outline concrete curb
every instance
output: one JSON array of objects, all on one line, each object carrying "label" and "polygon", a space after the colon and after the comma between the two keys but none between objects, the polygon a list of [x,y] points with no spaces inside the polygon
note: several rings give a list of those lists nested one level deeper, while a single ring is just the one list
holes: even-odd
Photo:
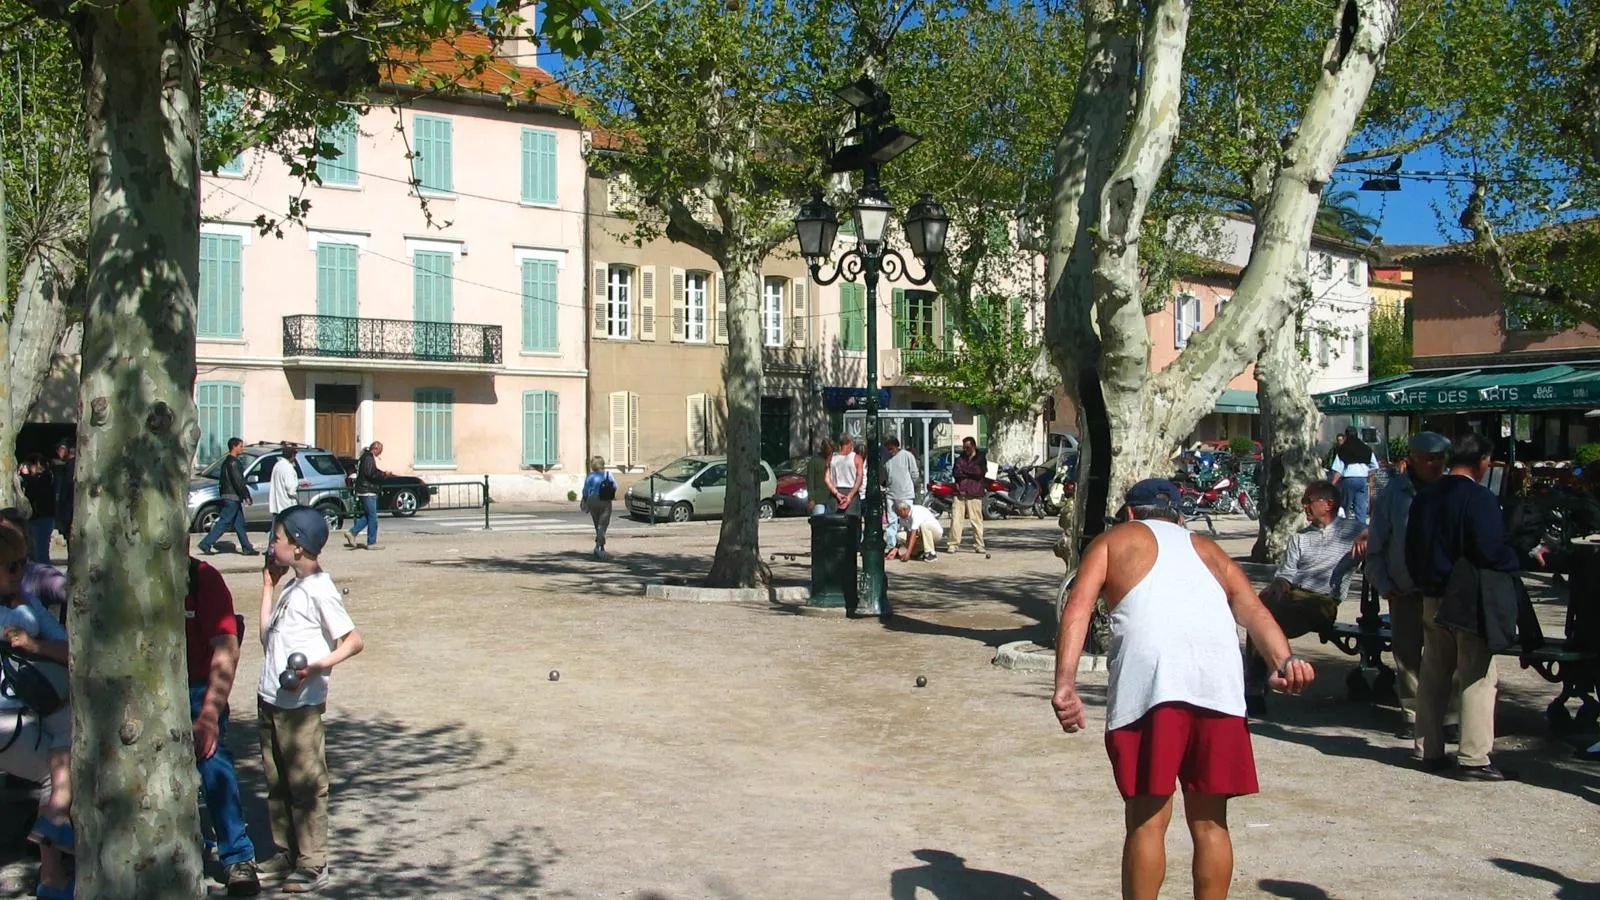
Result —
[{"label": "concrete curb", "polygon": [[652,582],[645,585],[644,596],[649,599],[694,602],[719,603],[761,603],[772,602],[789,604],[794,603],[804,604],[809,597],[809,589],[805,587],[752,588],[748,589],[720,589]]},{"label": "concrete curb", "polygon": [[[1019,641],[1006,644],[998,648],[992,664],[1000,667],[1018,671],[1055,673],[1055,650],[1041,646],[1029,641]],[[1078,667],[1079,673],[1103,672],[1107,671],[1106,657],[1087,654],[1080,656]]]}]

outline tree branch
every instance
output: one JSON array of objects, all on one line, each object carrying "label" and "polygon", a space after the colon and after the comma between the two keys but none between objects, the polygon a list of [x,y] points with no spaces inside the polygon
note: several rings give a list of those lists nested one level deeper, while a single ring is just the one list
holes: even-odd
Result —
[{"label": "tree branch", "polygon": [[1506,291],[1539,299],[1548,299],[1556,290],[1553,286],[1533,283],[1520,276],[1500,241],[1485,212],[1487,182],[1480,181],[1475,185],[1460,219],[1460,224],[1474,235],[1473,245],[1482,255],[1483,259],[1496,273]]},{"label": "tree branch", "polygon": [[1366,150],[1347,152],[1340,157],[1339,164],[1351,164],[1398,156],[1411,152],[1439,141],[1449,133],[1450,128],[1442,127],[1413,138]]}]

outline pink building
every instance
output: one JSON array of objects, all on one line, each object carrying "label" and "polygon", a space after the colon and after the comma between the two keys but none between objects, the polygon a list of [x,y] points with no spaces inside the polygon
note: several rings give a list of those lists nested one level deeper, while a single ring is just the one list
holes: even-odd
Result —
[{"label": "pink building", "polygon": [[[483,74],[472,93],[450,99],[422,98],[392,84],[367,114],[320,138],[340,148],[341,155],[318,166],[324,183],[305,188],[312,207],[304,227],[285,228],[282,239],[256,233],[256,216],[280,217],[301,186],[276,155],[248,151],[226,170],[204,178],[197,354],[202,463],[220,453],[226,439],[308,442],[349,456],[373,441],[384,442],[384,467],[433,479],[490,476],[496,499],[564,499],[585,474],[586,361],[584,132],[554,104],[555,90],[545,72],[500,62]],[[461,53],[486,53],[488,41],[470,34],[455,41]],[[540,98],[507,109],[502,87]],[[435,47],[440,72],[457,65],[450,49]]]}]

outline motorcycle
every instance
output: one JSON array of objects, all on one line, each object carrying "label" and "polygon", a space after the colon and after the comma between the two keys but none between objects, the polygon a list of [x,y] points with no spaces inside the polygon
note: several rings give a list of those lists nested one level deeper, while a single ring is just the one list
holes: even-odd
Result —
[{"label": "motorcycle", "polygon": [[1229,476],[1224,476],[1204,490],[1188,484],[1179,484],[1181,509],[1187,517],[1201,510],[1225,515],[1242,511],[1252,520],[1256,519],[1259,513],[1254,500],[1247,489]]},{"label": "motorcycle", "polygon": [[1070,502],[1075,493],[1075,478],[1076,458],[1035,468],[1036,480],[1039,485],[1041,500],[1046,516],[1059,516],[1066,504]]},{"label": "motorcycle", "polygon": [[983,505],[985,519],[998,517],[1007,518],[1013,515],[1032,515],[1038,518],[1044,518],[1045,508],[1042,502],[1040,484],[1032,474],[1033,468],[1020,468],[1011,464],[999,467],[998,478],[989,479]]},{"label": "motorcycle", "polygon": [[930,482],[921,500],[921,505],[925,506],[937,516],[943,516],[951,513],[956,495],[956,488],[952,481],[936,480]]}]

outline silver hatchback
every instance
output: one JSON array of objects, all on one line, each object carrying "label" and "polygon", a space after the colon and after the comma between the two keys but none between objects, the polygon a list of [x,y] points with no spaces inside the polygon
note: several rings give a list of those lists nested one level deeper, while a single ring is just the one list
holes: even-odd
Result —
[{"label": "silver hatchback", "polygon": [[[332,531],[338,529],[349,514],[345,470],[333,453],[317,448],[299,447],[296,462],[300,474],[298,501],[322,512]],[[259,443],[245,446],[239,458],[253,504],[244,507],[246,523],[265,525],[270,521],[268,498],[271,471],[281,457],[282,443]],[[187,503],[191,531],[203,533],[210,530],[220,513],[219,480],[223,459],[219,458],[197,474],[190,482]]]},{"label": "silver hatchback", "polygon": [[[653,507],[656,518],[685,523],[695,517],[721,517],[724,512],[728,479],[728,465],[726,456],[686,456],[672,462],[630,486],[625,495],[626,508],[630,516],[640,519],[649,517]],[[760,464],[760,518],[771,519],[777,510],[773,498],[778,480],[769,465],[763,460]]]}]

